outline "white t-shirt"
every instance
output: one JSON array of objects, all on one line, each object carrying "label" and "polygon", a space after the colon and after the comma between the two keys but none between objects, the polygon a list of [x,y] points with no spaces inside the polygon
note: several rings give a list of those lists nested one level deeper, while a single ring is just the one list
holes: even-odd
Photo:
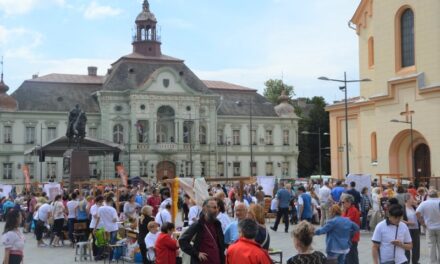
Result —
[{"label": "white t-shirt", "polygon": [[[375,243],[380,243],[380,263],[394,261],[398,264],[408,261],[407,260],[404,249],[396,246],[395,255],[394,259],[394,245],[389,242],[394,240],[398,240],[404,243],[411,243],[412,241],[407,225],[401,222],[399,222],[398,230],[396,226],[391,224],[387,224],[387,220],[382,220],[376,227],[373,235],[371,240]],[[395,235],[397,230],[397,236]]]},{"label": "white t-shirt", "polygon": [[[99,208],[97,204],[94,204],[90,209],[90,214],[92,217],[89,227],[90,228],[95,228],[96,223],[98,216],[98,210]],[[97,229],[103,227],[102,221],[101,220],[98,224]]]},{"label": "white t-shirt", "polygon": [[53,213],[54,219],[64,219],[64,208],[65,210],[63,203],[60,201],[56,201],[58,202],[54,202],[53,207]]},{"label": "white t-shirt", "polygon": [[199,219],[199,216],[202,211],[202,209],[201,207],[197,205],[194,205],[190,207],[188,215],[189,223],[189,225],[192,225],[195,221]]},{"label": "white t-shirt", "polygon": [[171,198],[168,198],[163,201],[161,203],[159,207],[159,211],[160,211],[164,209],[165,209],[167,204],[172,204],[172,202]]},{"label": "white t-shirt", "polygon": [[50,212],[51,214],[52,210],[52,206],[46,203],[46,204],[41,205],[36,215],[36,220],[41,220],[39,221],[47,222],[47,220]]},{"label": "white t-shirt", "polygon": [[76,213],[76,209],[78,206],[79,202],[76,200],[72,200],[68,202],[67,201],[66,207],[67,205],[68,213],[68,218],[75,218],[77,217]]},{"label": "white t-shirt", "polygon": [[416,212],[420,213],[423,217],[424,220],[427,227],[427,229],[434,230],[439,230],[440,228],[440,198],[429,198],[428,200],[424,201],[420,204],[416,210]]},{"label": "white t-shirt", "polygon": [[163,210],[157,213],[155,218],[155,222],[159,224],[160,227],[164,222],[169,222],[173,221],[170,219],[172,218],[170,212],[166,209]]},{"label": "white t-shirt", "polygon": [[231,221],[229,217],[226,213],[219,213],[217,216],[217,218],[220,222],[221,223],[222,231],[224,232],[226,228],[231,222]]},{"label": "white t-shirt", "polygon": [[413,208],[409,208],[405,206],[405,208],[407,216],[409,222],[415,223],[415,225],[409,225],[408,228],[411,229],[419,229],[418,218],[417,220],[416,212]]},{"label": "white t-shirt", "polygon": [[275,199],[272,199],[270,208],[272,212],[273,211],[277,211],[278,209],[279,202],[277,198],[273,198]]},{"label": "white t-shirt", "polygon": [[115,209],[114,208],[110,206],[105,205],[100,207],[99,206],[98,212],[99,220],[99,224],[102,224],[106,232],[110,232],[117,231],[118,229],[118,224],[116,223],[118,219],[117,213]]},{"label": "white t-shirt", "polygon": [[327,203],[331,194],[331,189],[325,185],[319,189],[319,198],[321,203]]},{"label": "white t-shirt", "polygon": [[144,240],[146,245],[147,251],[147,258],[150,260],[154,260],[155,258],[155,253],[154,249],[155,247],[155,243],[160,232],[159,231],[154,234],[151,232],[149,232],[146,236]]},{"label": "white t-shirt", "polygon": [[18,230],[14,230],[16,231],[9,231],[4,234],[2,234],[1,240],[1,244],[6,248],[12,250],[17,250],[22,251],[24,250],[25,242],[25,238],[23,234]]}]

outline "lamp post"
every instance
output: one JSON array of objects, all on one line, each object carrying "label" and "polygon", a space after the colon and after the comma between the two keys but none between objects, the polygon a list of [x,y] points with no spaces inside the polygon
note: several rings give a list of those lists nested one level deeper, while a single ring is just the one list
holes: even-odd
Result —
[{"label": "lamp post", "polygon": [[413,141],[413,128],[412,113],[414,113],[414,111],[411,111],[411,114],[409,114],[409,120],[407,121],[403,121],[395,119],[390,120],[390,122],[398,123],[402,123],[409,124],[410,126],[410,144],[411,154],[412,170],[413,176],[412,174],[413,179],[416,179],[416,175],[415,160],[414,150]]},{"label": "lamp post", "polygon": [[329,81],[340,82],[344,84],[344,86],[339,87],[340,90],[344,90],[344,98],[345,118],[345,137],[346,157],[346,175],[347,177],[350,171],[349,166],[349,147],[348,142],[349,144],[348,135],[348,111],[347,90],[347,83],[360,82],[366,82],[371,81],[371,79],[365,78],[366,79],[354,80],[347,80],[346,76],[346,72],[344,72],[344,78],[343,80],[335,79],[328,78],[323,76],[318,78],[320,80]]},{"label": "lamp post", "polygon": [[[302,131],[301,134],[306,135],[318,135],[318,149],[319,149],[318,153],[319,157],[318,156],[319,162],[319,172],[321,182],[322,180],[322,161],[321,152],[323,148],[322,149],[321,142],[321,129],[319,128],[318,127],[318,132],[316,132]],[[326,132],[325,131],[322,135],[328,135],[330,134]]]}]

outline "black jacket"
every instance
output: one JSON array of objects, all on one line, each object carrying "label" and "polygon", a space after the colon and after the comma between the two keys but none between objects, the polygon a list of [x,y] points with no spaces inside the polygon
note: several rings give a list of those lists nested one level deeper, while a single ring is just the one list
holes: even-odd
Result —
[{"label": "black jacket", "polygon": [[[182,251],[191,256],[191,264],[199,264],[200,262],[198,257],[200,245],[202,243],[201,238],[201,233],[204,231],[203,226],[205,222],[203,215],[201,215],[199,220],[188,227],[188,229],[180,236],[179,240],[179,244]],[[224,254],[225,250],[224,237],[221,226],[221,223],[216,219],[214,223],[217,231],[217,236],[218,240],[217,242],[220,247],[219,250],[221,261],[221,263],[225,263],[225,256]],[[193,242],[193,244],[190,243]]]}]

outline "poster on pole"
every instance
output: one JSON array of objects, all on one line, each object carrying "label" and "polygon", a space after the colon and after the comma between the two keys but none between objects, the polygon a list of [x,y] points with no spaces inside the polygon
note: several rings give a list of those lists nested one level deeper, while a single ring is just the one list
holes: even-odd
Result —
[{"label": "poster on pole", "polygon": [[349,174],[346,179],[345,183],[349,185],[351,182],[355,182],[356,184],[355,189],[360,192],[361,192],[364,187],[366,187],[368,188],[368,192],[370,195],[371,191],[371,174]]}]

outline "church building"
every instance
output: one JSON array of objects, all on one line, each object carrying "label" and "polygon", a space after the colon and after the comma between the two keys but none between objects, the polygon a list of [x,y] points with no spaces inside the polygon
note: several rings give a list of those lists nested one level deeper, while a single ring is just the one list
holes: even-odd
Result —
[{"label": "church building", "polygon": [[[359,39],[360,79],[368,79],[372,81],[360,83],[360,97],[347,99],[348,119],[345,118],[345,101],[337,102],[327,107],[330,117],[331,139],[332,177],[343,178],[347,173],[347,166],[350,173],[389,174],[400,175],[416,181],[428,181],[430,176],[440,176],[440,164],[435,162],[440,156],[440,112],[440,18],[437,13],[440,9],[440,0],[418,0],[384,1],[362,0],[350,21]],[[345,126],[347,121],[348,127],[348,165],[346,155],[346,137]]]},{"label": "church building", "polygon": [[117,157],[104,153],[99,157],[90,157],[90,177],[100,179],[110,179],[115,177],[115,165],[122,164],[131,177],[140,176],[147,182],[176,177],[222,177],[226,179],[238,176],[252,176],[265,175],[288,178],[296,177],[298,152],[297,141],[297,117],[285,96],[281,96],[279,104],[274,106],[254,89],[226,82],[201,80],[186,66],[183,60],[162,54],[161,41],[157,28],[157,19],[150,9],[149,3],[145,0],[140,13],[135,20],[136,30],[132,40],[133,52],[116,60],[104,76],[97,75],[97,67],[89,66],[87,75],[63,74],[54,73],[26,80],[11,95],[7,94],[8,88],[2,77],[0,84],[0,178],[3,183],[24,183],[21,166],[27,164],[34,180],[62,180],[62,158],[48,157],[43,161],[36,155],[24,155],[25,151],[39,145],[43,145],[65,135],[68,113],[77,103],[87,116],[86,137],[108,140],[123,146],[125,150]]}]

